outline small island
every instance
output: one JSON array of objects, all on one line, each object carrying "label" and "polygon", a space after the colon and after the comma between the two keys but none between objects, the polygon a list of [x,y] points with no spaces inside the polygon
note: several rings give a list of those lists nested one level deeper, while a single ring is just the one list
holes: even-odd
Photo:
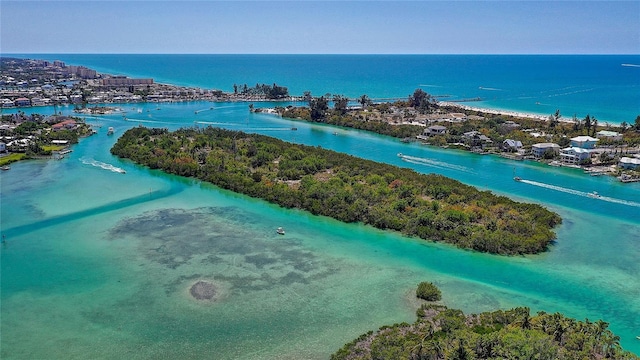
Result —
[{"label": "small island", "polygon": [[412,324],[404,323],[381,327],[379,330],[366,333],[346,345],[330,357],[334,360],[385,359],[547,359],[640,359],[631,353],[622,349],[619,343],[620,338],[608,329],[608,323],[601,320],[592,322],[587,319],[580,321],[566,317],[560,313],[551,314],[543,312],[531,315],[528,307],[520,307],[505,311],[500,310],[478,314],[466,315],[461,311],[434,304],[424,304],[417,311],[418,320]]},{"label": "small island", "polygon": [[287,208],[297,208],[346,222],[361,222],[383,230],[387,229],[428,240],[446,242],[462,248],[502,255],[533,254],[545,251],[556,236],[552,229],[562,221],[559,215],[536,204],[520,203],[487,191],[481,191],[452,179],[433,174],[423,175],[413,170],[375,162],[320,148],[289,143],[270,137],[210,127],[181,129],[173,132],[163,129],[136,127],[126,131],[112,148],[111,153],[149,167],[178,175],[197,178],[227,189],[271,202]]}]

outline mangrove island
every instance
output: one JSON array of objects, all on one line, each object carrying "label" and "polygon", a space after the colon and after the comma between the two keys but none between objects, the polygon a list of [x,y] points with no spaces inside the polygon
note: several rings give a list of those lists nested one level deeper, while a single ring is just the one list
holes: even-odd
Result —
[{"label": "mangrove island", "polygon": [[287,208],[297,208],[346,222],[361,222],[378,228],[398,231],[408,236],[416,236],[426,240],[447,242],[462,248],[502,255],[530,254],[544,252],[555,237],[552,228],[562,221],[559,215],[536,204],[519,203],[508,198],[477,189],[441,175],[417,173],[413,170],[375,162],[320,148],[289,143],[270,137],[210,127],[204,128],[184,128],[170,133],[167,129],[137,127],[126,131],[113,147],[111,153],[149,167],[178,175],[196,178],[226,189],[271,202]]}]

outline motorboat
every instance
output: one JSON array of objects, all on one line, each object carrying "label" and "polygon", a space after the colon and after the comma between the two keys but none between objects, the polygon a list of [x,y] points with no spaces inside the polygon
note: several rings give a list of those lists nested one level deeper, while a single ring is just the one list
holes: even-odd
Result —
[{"label": "motorboat", "polygon": [[285,235],[285,232],[283,228],[282,227],[278,227],[276,230],[276,233],[280,235]]},{"label": "motorboat", "polygon": [[588,196],[594,198],[599,198],[601,197],[596,191],[592,191],[594,192],[588,193]]}]

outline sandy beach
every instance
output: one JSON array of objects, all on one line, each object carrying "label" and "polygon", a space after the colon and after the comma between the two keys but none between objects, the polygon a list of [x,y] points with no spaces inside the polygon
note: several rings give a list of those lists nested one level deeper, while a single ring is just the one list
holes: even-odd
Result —
[{"label": "sandy beach", "polygon": [[[446,106],[457,107],[466,110],[483,112],[484,113],[500,115],[506,115],[523,118],[530,118],[545,121],[548,119],[549,115],[544,115],[529,113],[519,112],[506,110],[486,108],[463,105],[459,103],[453,102],[438,102],[438,106]],[[560,117],[560,121],[568,121],[570,120],[561,118]]]}]

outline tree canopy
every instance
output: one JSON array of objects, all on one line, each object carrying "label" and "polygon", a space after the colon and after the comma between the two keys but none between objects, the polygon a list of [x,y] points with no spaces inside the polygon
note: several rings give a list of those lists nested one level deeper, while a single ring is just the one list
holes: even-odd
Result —
[{"label": "tree canopy", "polygon": [[266,200],[286,207],[304,209],[314,214],[329,216],[341,221],[366,223],[380,229],[388,229],[430,240],[447,242],[463,248],[500,254],[521,254],[543,252],[555,237],[552,228],[561,222],[560,216],[538,205],[515,202],[503,196],[497,196],[488,191],[481,191],[452,179],[433,174],[423,175],[412,170],[357,158],[325,149],[289,143],[270,137],[209,127],[202,129],[181,129],[171,133],[166,130],[137,127],[126,131],[111,150],[113,154],[130,159],[138,163],[179,175],[199,178],[223,188]]},{"label": "tree canopy", "polygon": [[540,312],[532,316],[529,308],[520,307],[504,311],[500,310],[465,316],[462,311],[438,305],[424,305],[417,311],[418,319],[414,324],[404,323],[381,327],[378,331],[366,333],[346,345],[330,357],[332,360],[385,359],[532,359],[546,360],[567,359],[639,359],[638,357],[622,349],[619,342],[620,338],[608,329],[609,324],[601,320],[594,322],[587,320],[581,322],[558,313],[551,314]]}]

